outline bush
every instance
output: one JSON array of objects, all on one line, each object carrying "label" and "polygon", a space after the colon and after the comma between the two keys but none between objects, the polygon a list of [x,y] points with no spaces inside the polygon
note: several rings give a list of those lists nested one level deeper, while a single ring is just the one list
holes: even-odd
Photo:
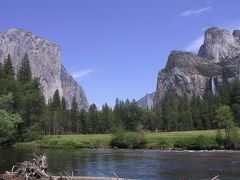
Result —
[{"label": "bush", "polygon": [[169,142],[167,140],[163,139],[159,139],[158,143],[158,147],[164,149],[170,148],[169,147],[171,146]]},{"label": "bush", "polygon": [[131,149],[142,148],[145,146],[146,142],[146,140],[143,133],[135,132],[134,132],[119,131],[114,134],[113,135],[110,145],[113,147],[122,148],[127,148]]},{"label": "bush", "polygon": [[238,129],[239,128],[232,128],[230,132],[230,134],[232,141],[234,147],[232,148],[236,149],[240,149],[240,133]]},{"label": "bush", "polygon": [[23,136],[23,140],[26,142],[30,142],[32,141],[41,139],[43,136],[43,131],[39,124],[37,123],[34,124],[25,131],[22,136]]},{"label": "bush", "polygon": [[174,147],[183,149],[192,150],[205,150],[218,149],[219,147],[219,146],[215,138],[211,137],[206,137],[201,135],[197,137],[185,138],[177,140],[174,144]]},{"label": "bush", "polygon": [[11,144],[15,142],[17,137],[17,131],[18,123],[19,125],[22,121],[21,117],[17,114],[12,114],[4,110],[0,110],[0,145],[7,145]]}]

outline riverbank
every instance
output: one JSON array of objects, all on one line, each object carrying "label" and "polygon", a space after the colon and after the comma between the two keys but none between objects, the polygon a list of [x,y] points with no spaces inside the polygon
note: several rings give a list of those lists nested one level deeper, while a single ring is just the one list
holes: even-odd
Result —
[{"label": "riverbank", "polygon": [[[197,149],[195,150],[202,149],[210,150],[213,149],[223,149],[216,143],[216,130],[202,130],[200,131],[192,131],[170,132],[144,133],[146,143],[143,148],[148,149]],[[16,146],[19,147],[30,147],[45,148],[113,148],[110,144],[112,136],[111,134],[89,134],[85,135],[82,134],[78,135],[50,135],[44,136],[41,140],[25,143],[17,143]]]}]

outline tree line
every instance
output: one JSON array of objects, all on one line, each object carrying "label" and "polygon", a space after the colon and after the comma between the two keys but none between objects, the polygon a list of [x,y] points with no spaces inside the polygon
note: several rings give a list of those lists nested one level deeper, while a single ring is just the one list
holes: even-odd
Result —
[{"label": "tree line", "polygon": [[46,104],[39,79],[32,76],[28,55],[25,53],[18,71],[15,75],[10,55],[9,54],[0,66],[0,144],[7,144],[16,141],[30,141],[39,138],[44,134],[86,134],[109,133],[115,132],[118,129],[125,129],[131,131],[177,131],[192,130],[215,129],[221,128],[223,123],[219,123],[219,118],[225,115],[219,109],[224,107],[231,119],[233,124],[239,126],[240,124],[240,82],[236,79],[233,83],[223,85],[220,89],[218,95],[213,95],[211,92],[203,98],[195,96],[189,99],[186,95],[179,97],[170,89],[163,99],[155,104],[154,108],[150,110],[139,107],[136,101],[125,100],[125,101],[117,99],[114,107],[112,108],[105,103],[99,111],[95,104],[91,104],[88,109],[78,109],[78,105],[75,97],[73,97],[70,107],[67,107],[67,103],[64,97],[60,97],[58,89],[56,90],[52,98]]}]

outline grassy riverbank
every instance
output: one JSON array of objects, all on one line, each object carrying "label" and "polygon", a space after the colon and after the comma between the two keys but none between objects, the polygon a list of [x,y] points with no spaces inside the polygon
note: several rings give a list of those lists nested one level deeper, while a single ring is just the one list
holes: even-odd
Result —
[{"label": "grassy riverbank", "polygon": [[[216,139],[215,141],[216,134],[216,130],[204,130],[202,131],[192,131],[170,132],[146,133],[144,134],[146,141],[144,148],[149,149],[164,149],[177,148],[181,148],[186,149],[183,145],[190,142],[195,143],[194,141],[200,141],[200,143],[206,143],[202,145],[208,149],[215,148],[216,144]],[[111,134],[90,134],[84,135],[51,135],[44,136],[41,140],[35,141],[28,143],[19,143],[15,146],[23,147],[30,146],[44,148],[111,148],[110,144],[112,136]],[[199,135],[202,138],[198,139]]]}]

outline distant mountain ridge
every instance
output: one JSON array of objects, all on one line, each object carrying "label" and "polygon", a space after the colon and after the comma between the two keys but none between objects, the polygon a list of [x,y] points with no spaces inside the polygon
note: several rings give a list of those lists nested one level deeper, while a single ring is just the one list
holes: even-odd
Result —
[{"label": "distant mountain ridge", "polygon": [[137,104],[141,107],[145,109],[149,109],[149,110],[153,108],[153,101],[155,94],[155,92],[154,92],[150,94],[147,93],[144,97],[137,101]]},{"label": "distant mountain ridge", "polygon": [[88,102],[84,91],[73,78],[66,70],[61,63],[60,50],[60,46],[52,42],[39,37],[35,35],[31,32],[23,29],[14,29],[10,29],[5,32],[0,32],[0,62],[3,62],[4,58],[6,58],[9,53],[12,58],[12,62],[14,67],[14,71],[17,72],[19,68],[24,54],[27,53],[29,57],[31,69],[33,77],[39,78],[42,86],[44,95],[47,101],[52,97],[56,89],[58,89],[60,96],[65,97],[69,108],[73,97],[75,95],[79,108],[87,109],[88,105]]}]

